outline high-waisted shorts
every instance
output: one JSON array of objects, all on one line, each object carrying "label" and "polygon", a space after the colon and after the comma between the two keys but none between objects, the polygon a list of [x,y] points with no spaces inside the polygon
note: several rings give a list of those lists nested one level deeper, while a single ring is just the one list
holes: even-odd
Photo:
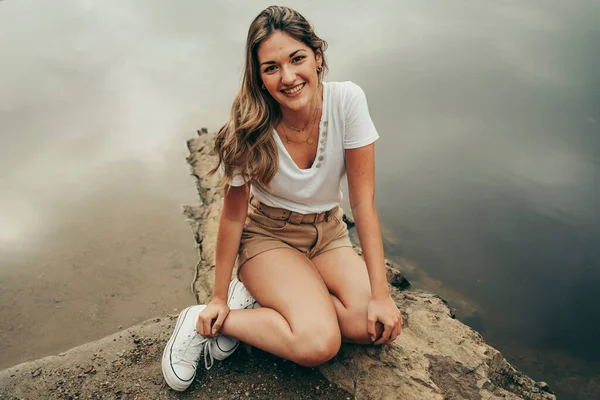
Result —
[{"label": "high-waisted shorts", "polygon": [[238,272],[246,261],[257,255],[269,250],[281,248],[287,248],[294,249],[304,254],[310,259],[326,251],[341,247],[352,247],[346,224],[342,219],[344,213],[341,207],[337,206],[330,210],[320,213],[302,214],[284,209],[271,207],[259,202],[251,196],[248,216],[243,231],[237,260]]}]

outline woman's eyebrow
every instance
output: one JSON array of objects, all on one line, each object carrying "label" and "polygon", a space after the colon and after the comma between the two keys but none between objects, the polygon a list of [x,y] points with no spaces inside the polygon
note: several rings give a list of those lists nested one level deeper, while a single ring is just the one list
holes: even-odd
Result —
[{"label": "woman's eyebrow", "polygon": [[[290,53],[289,57],[291,58],[295,56],[294,55],[301,51],[306,51],[306,49],[298,49],[291,53]],[[259,65],[261,66],[265,64],[276,64],[276,62],[274,61],[267,61],[263,62]]]},{"label": "woman's eyebrow", "polygon": [[290,58],[294,57],[295,54],[301,51],[307,51],[304,49],[299,49],[293,52],[289,55]]}]

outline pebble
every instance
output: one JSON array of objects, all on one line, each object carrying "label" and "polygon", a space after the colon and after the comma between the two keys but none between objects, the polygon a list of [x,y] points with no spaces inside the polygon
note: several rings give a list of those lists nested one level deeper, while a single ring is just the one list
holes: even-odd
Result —
[{"label": "pebble", "polygon": [[542,381],[541,381],[536,384],[543,390],[547,391],[551,390],[550,389],[549,385],[546,382]]}]

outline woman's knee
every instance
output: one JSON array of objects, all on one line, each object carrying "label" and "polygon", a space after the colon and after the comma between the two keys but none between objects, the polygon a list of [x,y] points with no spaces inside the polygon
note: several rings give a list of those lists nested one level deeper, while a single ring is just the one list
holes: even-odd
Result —
[{"label": "woman's knee", "polygon": [[339,351],[341,344],[341,333],[336,323],[335,325],[325,328],[321,327],[304,331],[295,335],[294,347],[293,351],[294,357],[293,361],[304,366],[310,367],[319,365],[333,358]]}]

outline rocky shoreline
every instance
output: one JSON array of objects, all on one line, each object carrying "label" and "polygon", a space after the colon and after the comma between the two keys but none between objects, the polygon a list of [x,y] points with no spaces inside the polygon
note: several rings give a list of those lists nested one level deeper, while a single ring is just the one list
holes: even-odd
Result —
[{"label": "rocky shoreline", "polygon": [[[388,261],[388,276],[393,297],[402,311],[405,321],[402,335],[393,344],[381,347],[345,345],[334,359],[316,369],[301,367],[248,347],[209,371],[200,373],[190,390],[182,394],[171,391],[163,382],[160,367],[160,358],[176,315],[153,319],[97,341],[80,346],[61,354],[25,363],[0,371],[0,399],[168,399],[172,398],[225,399],[241,398],[418,399],[521,399],[550,400],[556,398],[545,382],[536,382],[511,366],[497,350],[486,344],[479,334],[455,319],[452,310],[442,298],[433,294],[410,290],[398,267]],[[188,141],[189,156],[188,161],[197,180],[199,205],[183,207],[191,226],[201,255],[191,287],[199,303],[206,302],[210,295],[214,273],[215,241],[223,194],[216,188],[216,177],[208,177],[207,173],[215,164],[216,158],[212,150],[214,135],[199,131],[199,136]]]}]

